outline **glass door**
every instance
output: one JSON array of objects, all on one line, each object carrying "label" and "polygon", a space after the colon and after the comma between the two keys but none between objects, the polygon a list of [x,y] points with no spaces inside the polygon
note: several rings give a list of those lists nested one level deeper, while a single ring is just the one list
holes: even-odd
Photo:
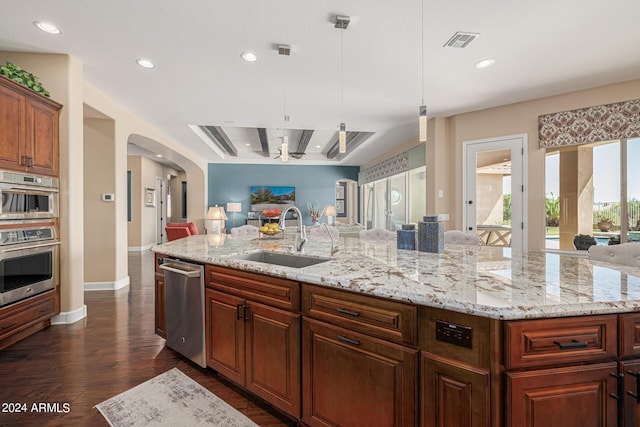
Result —
[{"label": "glass door", "polygon": [[364,224],[367,229],[378,228],[394,231],[400,229],[402,225],[408,222],[419,222],[426,213],[426,171],[424,167],[420,167],[387,178],[363,185],[363,200]]},{"label": "glass door", "polygon": [[523,138],[518,137],[500,140],[465,143],[465,162],[464,221],[464,230],[476,232],[481,238],[485,245],[524,248],[523,196],[524,192],[523,177]]},{"label": "glass door", "polygon": [[404,173],[388,178],[387,183],[387,204],[388,208],[387,223],[386,229],[389,230],[394,231],[402,228],[402,224],[406,222],[407,205],[406,194],[406,173]]}]

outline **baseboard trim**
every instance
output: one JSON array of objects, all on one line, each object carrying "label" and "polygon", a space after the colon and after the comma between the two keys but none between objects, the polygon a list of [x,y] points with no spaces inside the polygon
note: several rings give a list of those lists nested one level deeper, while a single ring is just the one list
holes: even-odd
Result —
[{"label": "baseboard trim", "polygon": [[104,290],[114,291],[122,288],[130,284],[130,280],[129,275],[115,282],[84,282],[84,291],[106,291]]},{"label": "baseboard trim", "polygon": [[51,318],[51,324],[54,325],[71,324],[76,322],[87,317],[87,306],[83,304],[83,306],[73,311],[69,312],[62,312]]},{"label": "baseboard trim", "polygon": [[146,251],[150,249],[157,244],[153,243],[140,247],[132,246],[128,247],[128,252],[142,252]]}]

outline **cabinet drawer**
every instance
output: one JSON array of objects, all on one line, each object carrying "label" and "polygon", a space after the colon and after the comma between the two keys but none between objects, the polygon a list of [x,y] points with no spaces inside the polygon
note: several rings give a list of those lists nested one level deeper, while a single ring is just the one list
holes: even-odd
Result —
[{"label": "cabinet drawer", "polygon": [[636,313],[637,314],[628,314],[620,315],[619,330],[619,357],[640,356],[640,314]]},{"label": "cabinet drawer", "polygon": [[51,292],[43,296],[38,296],[34,297],[30,300],[23,301],[14,307],[13,306],[0,311],[0,340],[1,340],[33,324],[51,317],[55,314],[55,293]]},{"label": "cabinet drawer", "polygon": [[331,289],[309,285],[302,285],[302,307],[303,315],[394,342],[417,346],[417,307],[412,305]]},{"label": "cabinet drawer", "polygon": [[251,300],[264,303],[274,307],[297,312],[300,312],[300,287],[298,282],[285,279],[216,266],[207,265],[205,282],[206,286],[215,289]]},{"label": "cabinet drawer", "polygon": [[617,319],[615,315],[534,320],[508,322],[505,326],[505,365],[507,369],[565,363],[593,361],[616,357],[617,347]]}]

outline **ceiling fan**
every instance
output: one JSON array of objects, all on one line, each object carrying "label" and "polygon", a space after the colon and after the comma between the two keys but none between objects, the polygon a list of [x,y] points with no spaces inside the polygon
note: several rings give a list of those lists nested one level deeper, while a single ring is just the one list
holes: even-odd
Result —
[{"label": "ceiling fan", "polygon": [[[289,151],[288,153],[290,157],[294,158],[295,159],[300,159],[307,153],[303,152],[291,152]],[[274,159],[277,159],[281,157],[282,153],[282,149],[280,148],[277,149],[279,153]]]}]

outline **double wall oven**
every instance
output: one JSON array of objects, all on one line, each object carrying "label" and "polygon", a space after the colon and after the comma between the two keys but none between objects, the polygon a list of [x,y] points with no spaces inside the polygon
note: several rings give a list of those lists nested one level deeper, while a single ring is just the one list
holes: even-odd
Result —
[{"label": "double wall oven", "polygon": [[59,241],[57,237],[57,229],[59,194],[58,179],[8,171],[0,171],[0,308],[54,288],[58,283],[58,274]]}]

